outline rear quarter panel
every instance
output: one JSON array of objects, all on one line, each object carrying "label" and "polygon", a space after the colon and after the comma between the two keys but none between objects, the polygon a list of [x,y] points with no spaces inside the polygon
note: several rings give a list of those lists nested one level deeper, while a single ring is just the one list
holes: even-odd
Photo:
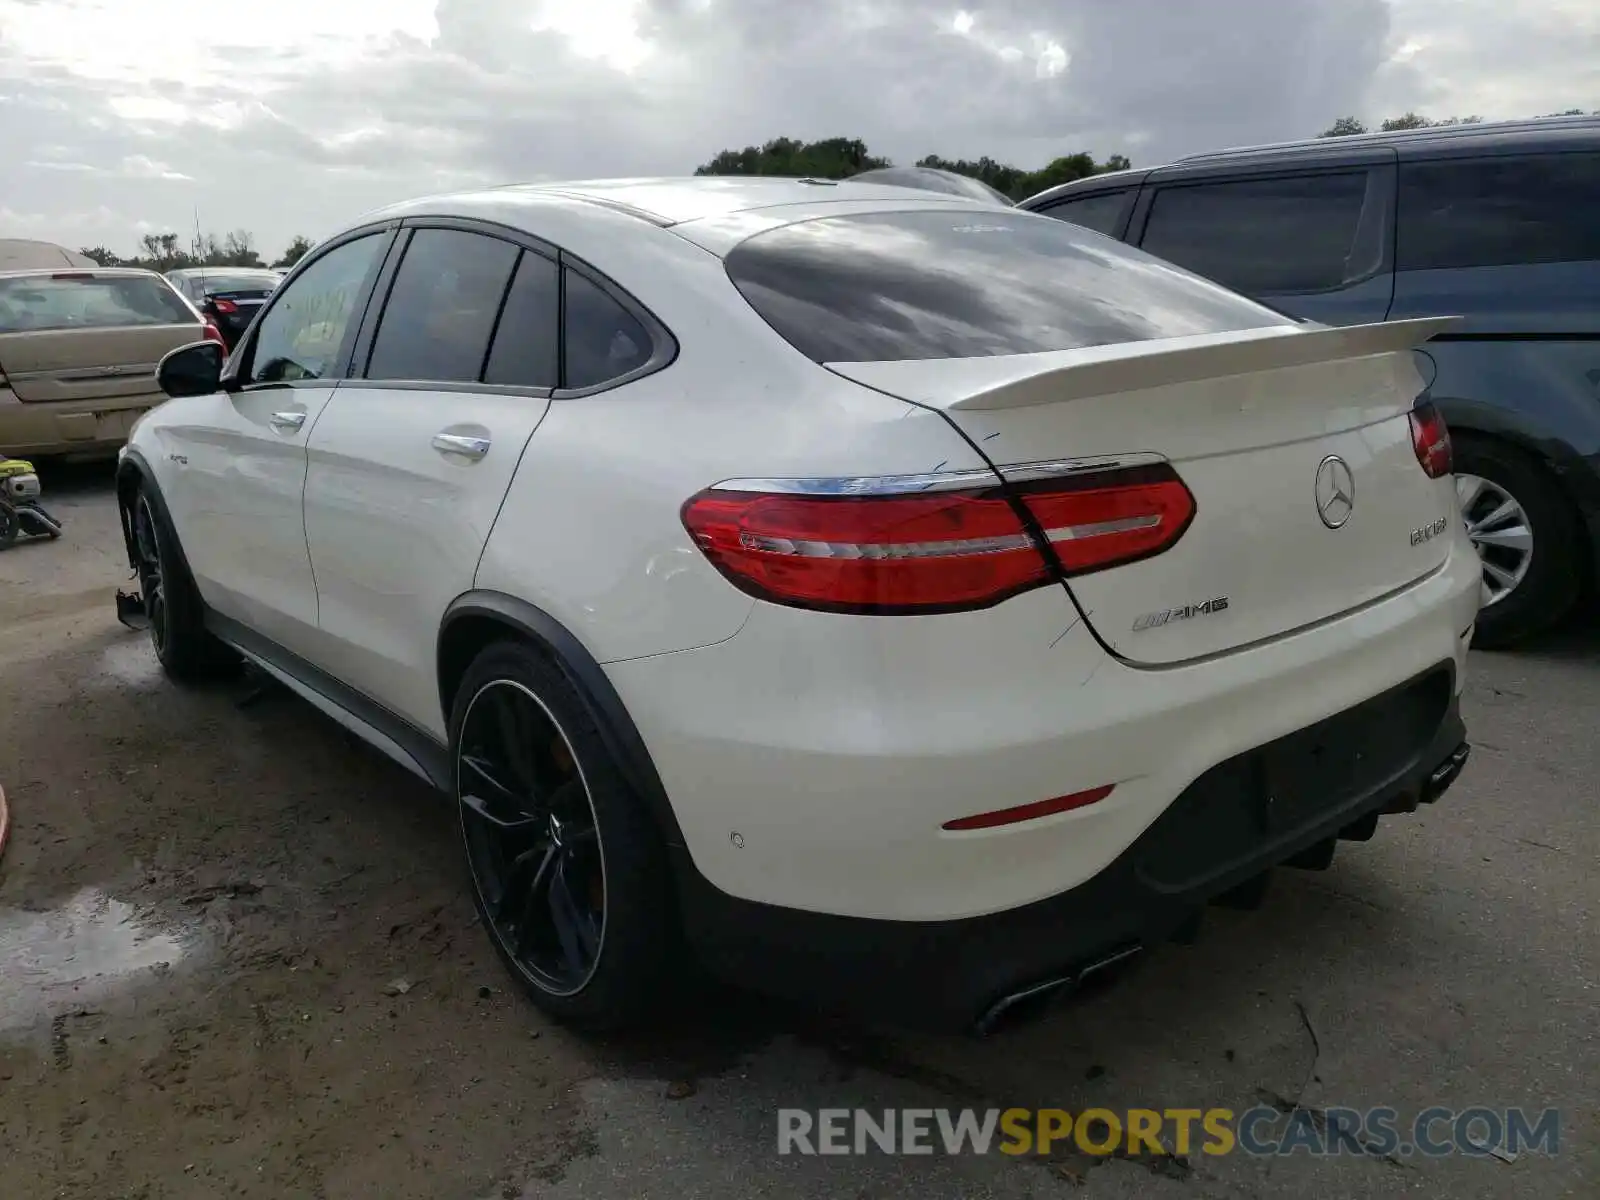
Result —
[{"label": "rear quarter panel", "polygon": [[720,259],[663,230],[659,236],[677,245],[657,246],[645,272],[599,253],[590,258],[652,310],[679,341],[679,355],[668,367],[632,383],[590,395],[555,399],[526,450],[480,562],[474,586],[524,599],[556,618],[601,664],[705,646],[733,637],[742,627],[757,601],[728,582],[692,542],[680,516],[683,504],[702,489],[728,479],[903,474],[984,468],[984,462],[938,414],[847,381],[806,360],[757,316],[728,281]]}]

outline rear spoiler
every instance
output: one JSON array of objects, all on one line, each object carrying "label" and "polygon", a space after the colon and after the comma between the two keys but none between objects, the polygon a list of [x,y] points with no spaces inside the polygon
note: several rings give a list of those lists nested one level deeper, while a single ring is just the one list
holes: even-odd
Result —
[{"label": "rear spoiler", "polygon": [[946,410],[995,410],[1019,408],[1217,378],[1411,350],[1461,321],[1460,317],[1444,316],[1339,327],[1280,327],[1028,355],[948,360],[933,379],[927,362],[828,364],[832,370],[873,387]]}]

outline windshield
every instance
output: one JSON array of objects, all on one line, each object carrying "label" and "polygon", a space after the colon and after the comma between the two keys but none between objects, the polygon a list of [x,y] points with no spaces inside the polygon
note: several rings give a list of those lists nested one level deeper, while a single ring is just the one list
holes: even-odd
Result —
[{"label": "windshield", "polygon": [[198,321],[194,313],[162,279],[136,276],[98,276],[86,274],[0,278],[0,333],[190,324]]},{"label": "windshield", "polygon": [[1032,214],[992,209],[965,208],[871,213],[806,220],[752,236],[727,255],[726,270],[747,301],[790,343],[819,363],[975,357],[1052,351],[1294,324],[1280,314],[1202,278],[1080,226]]}]

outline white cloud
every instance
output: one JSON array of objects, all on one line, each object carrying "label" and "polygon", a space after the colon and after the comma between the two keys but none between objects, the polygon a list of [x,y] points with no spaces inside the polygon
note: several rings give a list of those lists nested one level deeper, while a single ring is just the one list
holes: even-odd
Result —
[{"label": "white cloud", "polygon": [[1347,112],[1373,119],[1407,110],[1500,117],[1600,105],[1600,7],[1591,0],[1219,0],[1207,5],[1142,0],[718,0],[282,0],[224,19],[204,0],[0,0],[0,162],[23,164],[8,175],[2,236],[18,231],[131,249],[139,226],[189,231],[197,207],[208,229],[249,228],[269,254],[298,232],[321,237],[360,212],[408,195],[482,183],[609,174],[686,173],[721,149],[777,137],[857,136],[902,162],[933,152],[1033,164],[1080,150],[1150,162],[1212,146],[1310,135]]}]

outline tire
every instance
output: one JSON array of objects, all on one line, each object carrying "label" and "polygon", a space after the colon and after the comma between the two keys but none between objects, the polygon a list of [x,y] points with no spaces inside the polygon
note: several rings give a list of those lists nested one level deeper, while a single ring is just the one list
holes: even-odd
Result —
[{"label": "tire", "polygon": [[15,510],[6,500],[0,499],[0,550],[8,549],[17,541],[19,533],[19,521]]},{"label": "tire", "polygon": [[194,683],[226,677],[239,671],[239,656],[205,629],[203,603],[186,567],[174,532],[142,486],[133,497],[132,517],[139,579],[153,648],[166,675],[178,683]]},{"label": "tire", "polygon": [[[1521,508],[1527,519],[1486,523],[1474,539],[1486,564],[1484,602],[1477,619],[1474,646],[1486,649],[1505,648],[1551,627],[1567,615],[1580,595],[1586,560],[1579,534],[1580,518],[1551,475],[1536,459],[1499,440],[1458,433],[1453,439],[1458,498],[1477,497],[1462,510],[1470,529],[1491,511],[1502,509],[1505,498]],[[1519,563],[1514,551],[1487,540],[1498,533],[1501,539],[1520,527],[1531,531],[1531,552],[1525,563]],[[1513,586],[1505,588],[1508,574],[1517,579]],[[1480,489],[1474,480],[1483,480],[1487,486]]]},{"label": "tire", "polygon": [[[476,908],[502,963],[538,1007],[561,1022],[591,1033],[634,1027],[682,993],[684,953],[666,850],[657,828],[609,752],[583,699],[553,661],[524,642],[508,641],[491,644],[471,664],[457,689],[450,720],[453,790]],[[558,911],[573,912],[573,882],[587,869],[586,903],[594,901],[594,859],[598,858],[602,908],[597,924],[591,911],[583,914],[595,945],[585,974],[563,953],[573,939],[560,936]],[[521,766],[508,762],[489,771],[512,788],[494,788],[479,768],[492,763],[497,736],[518,747]],[[583,826],[586,811],[595,834],[578,849],[550,850]],[[517,818],[538,831],[511,833],[484,813],[484,805],[499,805],[498,818]],[[544,830],[538,812],[558,813],[561,821]],[[514,734],[505,737],[507,708],[522,715],[508,720]],[[555,899],[558,881],[568,897],[564,905]],[[554,852],[556,867],[539,866]],[[545,782],[523,787],[524,776]]]}]

